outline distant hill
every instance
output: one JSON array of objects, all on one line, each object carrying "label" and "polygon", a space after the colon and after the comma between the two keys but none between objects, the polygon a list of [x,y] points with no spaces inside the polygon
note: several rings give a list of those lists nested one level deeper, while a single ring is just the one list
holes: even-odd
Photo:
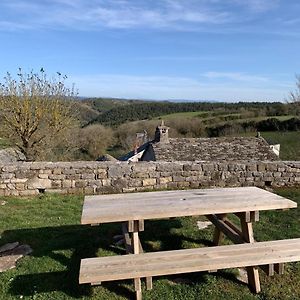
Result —
[{"label": "distant hill", "polygon": [[76,101],[76,110],[83,125],[90,123],[94,120],[100,115],[108,111],[119,107],[131,105],[132,104],[142,103],[146,102],[142,100],[137,100],[113,98],[103,98],[84,98]]},{"label": "distant hill", "polygon": [[212,112],[229,113],[229,114],[242,112],[242,110],[257,111],[264,111],[268,115],[281,115],[280,110],[284,110],[284,103],[264,103],[256,102],[248,103],[244,102],[234,103],[210,102],[184,102],[180,103],[168,102],[151,102],[143,101],[137,102],[128,102],[127,105],[118,105],[100,114],[90,123],[100,123],[109,126],[117,126],[125,122],[149,119],[151,119],[165,115],[177,113],[192,112]]}]

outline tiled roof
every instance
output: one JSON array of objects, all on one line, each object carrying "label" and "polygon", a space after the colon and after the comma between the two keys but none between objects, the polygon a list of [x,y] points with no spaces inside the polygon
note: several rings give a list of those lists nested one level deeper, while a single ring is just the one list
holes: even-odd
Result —
[{"label": "tiled roof", "polygon": [[160,142],[152,143],[153,151],[154,149],[155,160],[172,161],[220,161],[224,160],[228,161],[239,160],[280,160],[271,149],[267,142],[263,138],[249,137],[221,137],[219,138],[170,138],[168,143],[162,143]]}]

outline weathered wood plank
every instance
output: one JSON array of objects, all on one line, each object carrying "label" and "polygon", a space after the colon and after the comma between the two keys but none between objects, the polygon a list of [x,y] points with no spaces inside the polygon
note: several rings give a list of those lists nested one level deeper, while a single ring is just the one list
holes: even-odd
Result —
[{"label": "weathered wood plank", "polygon": [[[243,187],[239,188],[232,188],[212,189],[184,190],[157,192],[134,193],[91,196],[86,196],[84,203],[81,223],[86,224],[140,220],[161,218],[200,215],[229,213],[246,212],[276,209],[293,208],[297,207],[297,203],[267,191],[254,187]],[[251,218],[257,218],[256,214]]]},{"label": "weathered wood plank", "polygon": [[300,239],[292,239],[290,240],[285,240],[239,244],[235,245],[220,246],[205,248],[190,249],[149,253],[144,253],[137,255],[128,255],[108,257],[91,258],[81,260],[80,276],[79,283],[89,283],[94,282],[137,278],[194,272],[240,267],[250,267],[260,265],[264,265],[298,261],[300,260]]}]

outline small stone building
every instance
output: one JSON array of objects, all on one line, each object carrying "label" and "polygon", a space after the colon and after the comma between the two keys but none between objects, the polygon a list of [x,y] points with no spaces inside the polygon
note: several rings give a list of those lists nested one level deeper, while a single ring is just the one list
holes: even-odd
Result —
[{"label": "small stone building", "polygon": [[261,137],[229,137],[207,138],[169,138],[169,128],[162,123],[162,124],[156,128],[155,136],[154,140],[143,144],[138,148],[124,156],[119,160],[132,161],[227,161],[248,160],[271,161],[278,161],[279,157],[275,153],[270,145]]}]

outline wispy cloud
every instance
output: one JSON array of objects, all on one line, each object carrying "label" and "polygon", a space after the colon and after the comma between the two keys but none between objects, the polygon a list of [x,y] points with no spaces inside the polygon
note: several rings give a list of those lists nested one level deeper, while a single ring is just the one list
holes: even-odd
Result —
[{"label": "wispy cloud", "polygon": [[268,78],[263,76],[253,75],[236,72],[216,72],[210,71],[212,72],[207,72],[203,74],[203,77],[205,77],[209,79],[220,79],[224,80],[225,79],[233,81],[253,82],[266,82],[269,80]]},{"label": "wispy cloud", "polygon": [[[82,29],[100,29],[105,27],[122,29],[135,28],[160,28],[187,29],[203,28],[203,26],[217,26],[221,24],[229,24],[240,21],[239,11],[232,9],[232,4],[236,8],[241,7],[258,12],[265,11],[274,7],[275,0],[228,0],[227,2],[219,0],[192,0],[188,1],[170,0],[149,1],[117,0],[113,1],[105,0],[93,0],[89,1],[81,0],[61,0],[45,1],[33,0],[29,1],[21,0],[2,0],[0,4],[0,21],[5,22],[9,22],[11,27],[20,28],[42,28],[46,27]],[[3,26],[0,29],[4,30],[7,28]]]},{"label": "wispy cloud", "polygon": [[258,12],[263,12],[268,11],[277,7],[278,6],[280,1],[278,0],[236,0],[230,0],[234,3],[248,8],[253,11]]}]

